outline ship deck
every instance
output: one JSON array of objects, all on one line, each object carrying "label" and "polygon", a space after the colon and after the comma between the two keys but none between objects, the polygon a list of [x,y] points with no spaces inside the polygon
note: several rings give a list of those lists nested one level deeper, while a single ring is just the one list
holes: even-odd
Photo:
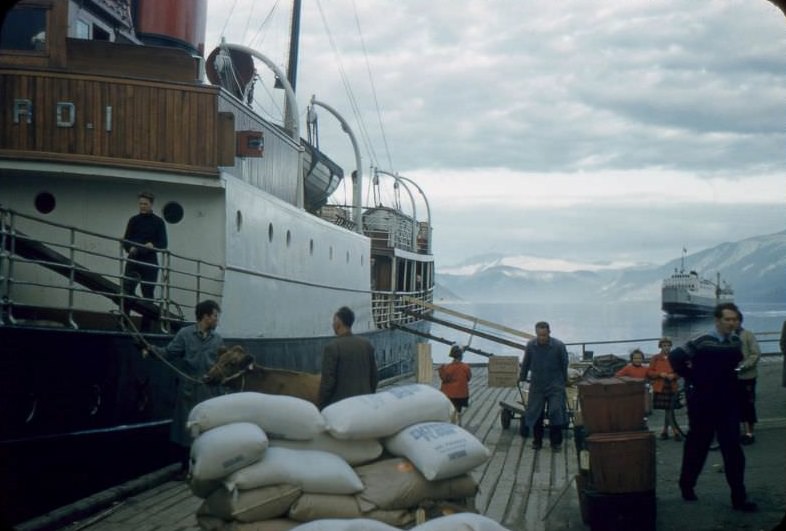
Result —
[{"label": "ship deck", "polygon": [[[514,401],[519,397],[516,388],[489,388],[486,367],[474,367],[469,408],[463,416],[461,424],[493,451],[491,459],[473,472],[479,483],[480,491],[475,500],[476,509],[512,530],[541,530],[590,529],[581,520],[578,498],[573,477],[577,473],[578,461],[570,430],[561,451],[552,453],[547,444],[539,451],[532,450],[528,441],[518,435],[518,420],[514,419],[509,429],[502,429],[499,417],[501,400]],[[656,440],[657,481],[657,530],[701,529],[772,529],[784,515],[786,507],[786,453],[783,446],[786,435],[786,419],[783,408],[785,390],[780,385],[782,357],[769,356],[761,359],[757,401],[760,422],[757,426],[755,445],[745,447],[747,462],[746,477],[750,495],[760,506],[760,512],[750,514],[731,511],[719,452],[711,452],[696,490],[702,502],[692,504],[681,501],[677,485],[682,445],[672,440]],[[32,520],[21,525],[19,531],[48,528],[52,529],[102,531],[194,531],[198,529],[194,513],[202,501],[193,496],[184,483],[169,480],[113,503],[101,511],[65,525],[50,526],[42,527]],[[650,423],[650,429],[659,430],[662,412],[656,412]],[[43,516],[36,521],[43,525],[47,520]],[[172,475],[174,468],[161,473]],[[80,502],[85,508],[91,500]],[[436,375],[432,384],[438,386]]]}]

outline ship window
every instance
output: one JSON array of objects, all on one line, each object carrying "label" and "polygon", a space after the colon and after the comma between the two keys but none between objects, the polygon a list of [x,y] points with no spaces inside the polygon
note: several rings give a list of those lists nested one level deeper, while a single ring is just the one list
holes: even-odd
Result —
[{"label": "ship window", "polygon": [[350,253],[348,250],[346,253],[346,262],[349,263],[350,259]]},{"label": "ship window", "polygon": [[93,40],[106,41],[110,41],[111,37],[110,33],[97,25],[93,25]]},{"label": "ship window", "polygon": [[46,51],[46,9],[27,7],[20,7],[11,10],[6,15],[0,33],[0,48],[13,50]]},{"label": "ship window", "polygon": [[175,202],[169,202],[163,206],[162,213],[164,218],[168,223],[173,224],[177,224],[183,219],[184,215],[184,209],[179,203]]},{"label": "ship window", "polygon": [[56,201],[54,197],[51,193],[47,192],[42,192],[36,195],[34,202],[35,207],[38,212],[43,214],[47,214],[53,211],[56,205]]},{"label": "ship window", "polygon": [[91,35],[90,31],[91,27],[89,23],[81,19],[77,19],[75,26],[75,34],[76,38],[81,39],[90,39]]},{"label": "ship window", "polygon": [[364,264],[364,255],[361,254],[360,259],[360,263],[362,267]]},{"label": "ship window", "polygon": [[243,218],[242,214],[240,210],[236,210],[236,230],[239,232],[241,230],[243,222]]},{"label": "ship window", "polygon": [[314,242],[312,238],[309,243],[309,254],[312,255],[313,255],[314,249]]},{"label": "ship window", "polygon": [[268,236],[269,242],[272,242],[273,238],[274,231],[272,223],[269,223],[268,230]]},{"label": "ship window", "polygon": [[333,258],[333,248],[334,247],[330,246],[329,251],[329,259],[332,260]]},{"label": "ship window", "polygon": [[286,243],[287,247],[289,247],[291,243],[291,231],[289,230],[287,230],[286,235]]}]

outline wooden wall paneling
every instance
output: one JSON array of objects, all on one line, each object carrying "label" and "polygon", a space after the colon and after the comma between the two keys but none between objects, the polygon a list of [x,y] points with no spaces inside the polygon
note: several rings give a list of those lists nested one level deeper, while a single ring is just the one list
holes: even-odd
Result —
[{"label": "wooden wall paneling", "polygon": [[134,96],[131,102],[131,135],[129,141],[129,145],[132,158],[136,160],[149,160],[149,152],[144,148],[147,144],[146,138],[150,135],[145,126],[149,118],[150,110],[148,106],[149,102],[149,97],[148,93],[151,87],[141,86],[134,86]]},{"label": "wooden wall paneling", "polygon": [[25,143],[22,149],[37,150],[42,150],[51,149],[51,133],[47,135],[45,124],[47,108],[51,110],[50,98],[46,96],[51,94],[54,88],[53,80],[46,77],[32,76],[24,76],[24,80],[25,88],[23,92],[25,98],[29,98],[33,103],[33,120],[29,127],[29,133],[25,138]]},{"label": "wooden wall paneling", "polygon": [[200,100],[200,104],[197,113],[197,118],[196,129],[203,155],[201,161],[204,166],[209,167],[213,167],[217,166],[217,162],[215,142],[215,137],[217,133],[213,120],[216,112],[215,103],[215,99],[212,94],[203,94]]},{"label": "wooden wall paneling", "polygon": [[122,146],[122,157],[128,159],[134,159],[133,139],[134,135],[134,116],[136,100],[136,87],[132,85],[125,86],[124,108],[125,114],[122,127],[123,134],[120,141]]},{"label": "wooden wall paneling", "polygon": [[57,96],[56,101],[74,101],[81,113],[77,118],[73,128],[60,128],[56,127],[55,130],[58,136],[67,140],[67,147],[64,152],[78,154],[91,154],[88,150],[93,135],[87,125],[91,122],[91,116],[88,114],[92,111],[88,107],[86,93],[88,89],[88,85],[82,77],[59,84],[64,88]]}]

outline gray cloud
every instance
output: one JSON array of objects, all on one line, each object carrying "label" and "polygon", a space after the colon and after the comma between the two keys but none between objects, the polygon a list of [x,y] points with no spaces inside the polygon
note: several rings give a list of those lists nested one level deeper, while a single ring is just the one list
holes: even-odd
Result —
[{"label": "gray cloud", "polygon": [[[673,258],[684,245],[698,250],[725,241],[783,229],[783,193],[770,193],[768,201],[756,196],[754,208],[746,204],[752,195],[762,196],[745,182],[780,182],[786,145],[786,40],[783,14],[767,1],[626,0],[537,2],[504,0],[438,0],[335,0],[304,3],[299,89],[302,111],[312,94],[343,112],[358,133],[363,130],[353,117],[341,80],[334,73],[336,60],[320,20],[325,16],[375,151],[363,153],[365,167],[374,162],[385,169],[424,176],[420,181],[433,201],[436,246],[441,263],[450,264],[469,252],[532,250],[541,255],[589,260],[622,259],[657,262]],[[630,177],[609,178],[592,200],[568,207],[577,191],[563,187],[542,198],[543,208],[533,208],[522,185],[534,175],[588,174],[599,184],[608,173],[628,172]],[[474,188],[465,189],[467,201],[486,188],[483,171],[510,179],[510,194],[472,207],[455,204],[450,186],[429,181],[429,173],[479,174]],[[347,169],[354,163],[347,139],[330,117],[321,120],[321,147]],[[285,37],[289,16],[282,12],[266,34],[263,51],[276,58],[285,56],[273,37]],[[642,182],[663,183],[662,189],[647,188],[647,203],[619,195],[619,187]],[[226,19],[227,0],[210,4],[214,43]],[[250,2],[240,1],[227,27],[246,27]],[[675,174],[706,179],[707,189],[682,190]],[[739,205],[719,200],[717,185],[740,197]],[[377,108],[381,111],[385,141],[378,125]],[[371,93],[368,68],[372,71],[376,94]],[[355,24],[364,30],[361,42]]]}]

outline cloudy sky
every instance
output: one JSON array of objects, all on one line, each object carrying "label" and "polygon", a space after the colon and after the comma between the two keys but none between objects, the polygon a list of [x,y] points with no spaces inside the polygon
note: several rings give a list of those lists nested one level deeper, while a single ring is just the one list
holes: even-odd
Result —
[{"label": "cloudy sky", "polygon": [[[680,256],[683,245],[692,253],[721,243],[786,230],[786,16],[766,0],[731,0],[700,2],[693,0],[430,0],[304,0],[298,88],[301,117],[312,94],[344,115],[362,142],[364,174],[371,165],[415,179],[430,199],[438,267],[454,265],[469,257],[487,253],[523,254],[563,262],[662,263]],[[254,47],[284,67],[289,18],[289,0],[209,0],[207,51],[217,45],[222,32],[229,41]],[[320,112],[321,147],[349,172],[355,166],[348,138],[329,114]],[[259,87],[255,98],[272,114],[280,104]],[[336,202],[350,201],[351,191],[342,187],[335,196]],[[425,205],[416,202],[418,217],[424,216]],[[402,206],[410,211],[409,196],[402,195]]]}]

